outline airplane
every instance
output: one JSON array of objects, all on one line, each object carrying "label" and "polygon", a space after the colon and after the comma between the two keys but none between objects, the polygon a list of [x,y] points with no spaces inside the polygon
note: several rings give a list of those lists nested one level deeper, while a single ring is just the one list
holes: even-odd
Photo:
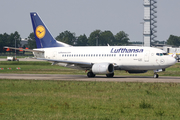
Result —
[{"label": "airplane", "polygon": [[[110,78],[114,77],[114,70],[124,70],[130,73],[144,73],[150,70],[154,70],[153,78],[157,78],[160,76],[156,73],[160,72],[165,71],[166,68],[171,66],[176,63],[176,59],[170,56],[164,51],[156,48],[148,47],[126,46],[72,46],[54,39],[49,31],[39,16],[36,12],[31,12],[30,15],[34,32],[37,48],[32,50],[20,49],[27,51],[32,51],[36,59],[52,62],[52,65],[58,65],[75,69],[81,69],[87,71],[87,77],[94,77],[98,74],[103,74]],[[18,49],[20,48],[5,47],[12,49]]]}]

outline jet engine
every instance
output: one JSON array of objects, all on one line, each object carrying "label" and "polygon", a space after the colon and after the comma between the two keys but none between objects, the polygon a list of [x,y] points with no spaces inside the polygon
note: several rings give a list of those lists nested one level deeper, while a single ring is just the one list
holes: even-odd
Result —
[{"label": "jet engine", "polygon": [[92,67],[92,72],[95,74],[110,74],[114,72],[114,68],[113,64],[109,63],[95,63]]}]

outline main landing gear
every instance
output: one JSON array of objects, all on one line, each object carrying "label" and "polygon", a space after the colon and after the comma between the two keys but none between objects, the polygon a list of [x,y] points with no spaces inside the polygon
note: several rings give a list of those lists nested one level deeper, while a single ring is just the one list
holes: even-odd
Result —
[{"label": "main landing gear", "polygon": [[[87,76],[90,78],[97,76],[91,71],[87,73]],[[107,74],[105,75],[109,78],[112,78],[114,75],[114,73],[110,73],[112,74]]]},{"label": "main landing gear", "polygon": [[90,77],[95,77],[95,74],[91,71],[87,73],[87,76]]},{"label": "main landing gear", "polygon": [[153,77],[155,78],[158,78],[160,76],[156,73],[155,72]]},{"label": "main landing gear", "polygon": [[114,75],[114,73],[110,73],[112,74],[106,74],[106,75],[108,78],[112,78]]}]

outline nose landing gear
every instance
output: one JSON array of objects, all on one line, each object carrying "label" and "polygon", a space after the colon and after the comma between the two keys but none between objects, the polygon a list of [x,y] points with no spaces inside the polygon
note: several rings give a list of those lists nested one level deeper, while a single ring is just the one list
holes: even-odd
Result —
[{"label": "nose landing gear", "polygon": [[158,78],[160,76],[156,73],[155,72],[153,77],[155,78]]}]

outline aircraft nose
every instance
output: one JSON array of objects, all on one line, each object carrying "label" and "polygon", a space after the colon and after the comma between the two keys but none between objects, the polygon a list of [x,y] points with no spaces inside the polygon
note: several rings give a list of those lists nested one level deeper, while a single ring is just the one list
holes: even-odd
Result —
[{"label": "aircraft nose", "polygon": [[169,57],[168,62],[170,65],[174,65],[176,63],[176,59],[173,57]]}]

